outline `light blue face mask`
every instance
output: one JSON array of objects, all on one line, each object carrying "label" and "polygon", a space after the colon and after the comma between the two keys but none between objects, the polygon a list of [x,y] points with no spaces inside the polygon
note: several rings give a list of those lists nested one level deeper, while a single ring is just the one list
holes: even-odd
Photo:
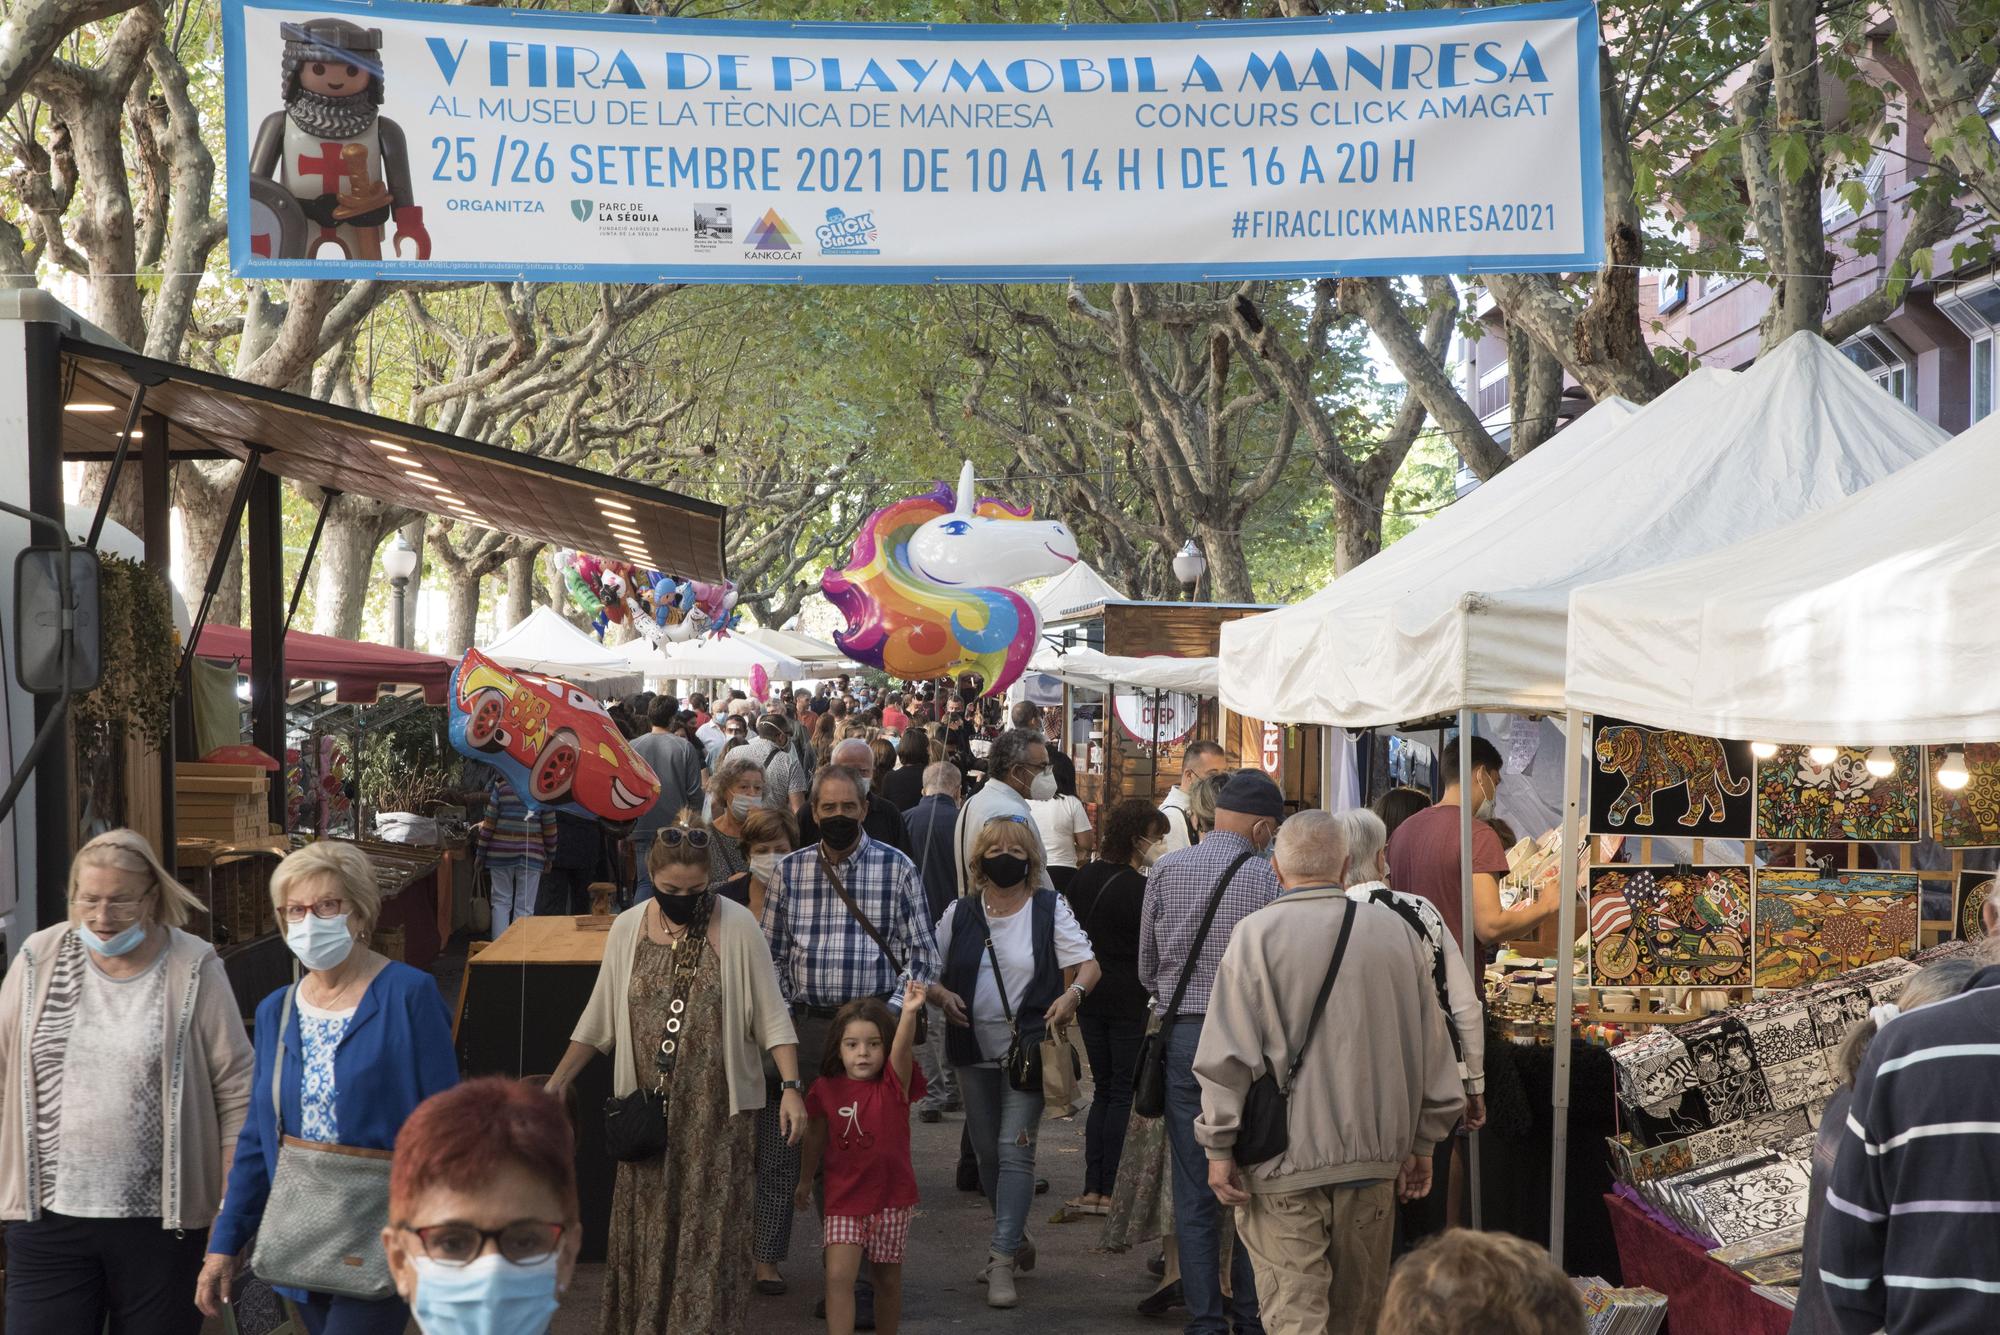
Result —
[{"label": "light blue face mask", "polygon": [[106,957],[118,957],[129,953],[136,948],[146,939],[148,928],[144,921],[139,921],[109,939],[100,938],[87,926],[80,924],[77,929],[83,941],[93,952]]},{"label": "light blue face mask", "polygon": [[324,971],[339,966],[353,950],[355,944],[348,913],[331,918],[322,918],[309,914],[302,920],[289,926],[286,936],[287,945],[307,970]]},{"label": "light blue face mask", "polygon": [[419,1254],[410,1258],[417,1277],[411,1311],[424,1335],[544,1335],[557,1308],[558,1255],[528,1265],[515,1265],[496,1253],[483,1254],[465,1266],[445,1266]]}]

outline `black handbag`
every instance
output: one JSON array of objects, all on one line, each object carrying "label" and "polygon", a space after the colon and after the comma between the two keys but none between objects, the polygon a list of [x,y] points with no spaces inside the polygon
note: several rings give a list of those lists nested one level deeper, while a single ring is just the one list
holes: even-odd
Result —
[{"label": "black handbag", "polygon": [[1163,1116],[1166,1108],[1166,1082],[1165,1049],[1171,1027],[1178,1018],[1178,1010],[1207,937],[1210,932],[1222,898],[1237,871],[1257,853],[1252,850],[1239,855],[1223,874],[1211,895],[1204,917],[1170,1000],[1166,1015],[1157,1028],[1143,1037],[1138,1056],[1134,1079],[1133,1108],[1141,1116],[1156,1118]]},{"label": "black handbag", "polygon": [[1002,1061],[1002,1069],[1011,1088],[1019,1092],[1041,1092],[1043,1087],[1043,1071],[1041,1041],[1039,1037],[1031,1042],[1024,1042],[1017,1022],[1008,1000],[997,952],[990,934],[985,938],[985,946],[994,969],[996,986],[1011,1035],[1008,1049]]},{"label": "black handbag", "polygon": [[654,1055],[656,1082],[652,1088],[641,1087],[626,1095],[606,1099],[604,1128],[606,1153],[618,1162],[637,1162],[664,1152],[667,1142],[666,1082],[674,1070],[682,1040],[684,1001],[701,956],[701,944],[706,938],[709,913],[703,910],[689,925],[684,942],[694,948],[676,955],[665,1034]]},{"label": "black handbag", "polygon": [[1326,1006],[1347,946],[1358,906],[1349,901],[1327,973],[1316,998],[1305,1032],[1289,1061],[1281,1084],[1268,1069],[1251,1084],[1244,1099],[1232,1156],[1237,1164],[1248,1167],[1282,1155],[1289,1147],[1289,1094]]}]

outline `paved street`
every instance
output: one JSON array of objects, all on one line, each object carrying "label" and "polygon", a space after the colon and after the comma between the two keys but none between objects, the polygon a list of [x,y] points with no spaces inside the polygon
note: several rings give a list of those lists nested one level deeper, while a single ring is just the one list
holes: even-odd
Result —
[{"label": "paved street", "polygon": [[[1046,1123],[1038,1156],[1039,1172],[1051,1181],[1050,1194],[1037,1199],[1031,1230],[1040,1253],[1036,1270],[1020,1280],[1021,1305],[1010,1311],[989,1310],[975,1275],[985,1259],[991,1219],[980,1195],[956,1191],[953,1181],[961,1123],[955,1116],[937,1125],[913,1124],[917,1174],[923,1201],[913,1225],[905,1269],[906,1303],[904,1329],[911,1332],[1152,1332],[1157,1335],[1180,1331],[1180,1312],[1170,1320],[1147,1320],[1131,1310],[1153,1287],[1140,1250],[1115,1255],[1098,1250],[1101,1219],[1058,1225],[1047,1222],[1082,1184],[1083,1115]],[[805,1335],[825,1328],[810,1315],[820,1290],[817,1273],[817,1222],[800,1217],[795,1224],[793,1260],[783,1268],[793,1292],[781,1298],[758,1300],[756,1335]],[[555,1335],[595,1335],[600,1267],[585,1267],[553,1330]]]}]

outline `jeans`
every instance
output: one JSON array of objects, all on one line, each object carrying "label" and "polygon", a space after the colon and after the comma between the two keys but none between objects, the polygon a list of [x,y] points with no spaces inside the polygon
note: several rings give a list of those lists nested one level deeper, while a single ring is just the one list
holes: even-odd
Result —
[{"label": "jeans", "polygon": [[542,867],[523,864],[489,867],[492,924],[491,936],[496,941],[516,919],[534,915]]},{"label": "jeans", "polygon": [[162,1228],[160,1218],[77,1218],[45,1212],[38,1221],[9,1223],[6,1228],[6,1328],[45,1335],[162,1335],[196,1335],[204,1322],[193,1301],[208,1230],[188,1230],[181,1236]]},{"label": "jeans", "polygon": [[309,1293],[305,1302],[296,1305],[309,1335],[402,1335],[409,1321],[410,1309],[398,1298],[371,1300]]},{"label": "jeans", "polygon": [[932,1005],[929,1013],[927,1042],[917,1049],[917,1060],[926,1080],[927,1093],[919,1105],[920,1109],[944,1109],[959,1097],[953,1067],[948,1064],[945,1053],[947,1023],[942,1008]]},{"label": "jeans", "polygon": [[1195,1138],[1194,1123],[1201,1110],[1201,1089],[1191,1069],[1203,1025],[1198,1017],[1178,1021],[1171,1029],[1166,1048],[1166,1127],[1173,1165],[1173,1205],[1184,1296],[1189,1315],[1185,1335],[1224,1335],[1232,1329],[1239,1335],[1261,1334],[1254,1269],[1247,1249],[1239,1244],[1232,1253],[1232,1295],[1225,1304],[1220,1285],[1219,1260],[1224,1228],[1231,1226],[1209,1186],[1206,1154]]},{"label": "jeans", "polygon": [[991,1252],[1012,1258],[1021,1245],[1035,1190],[1035,1149],[1044,1102],[1041,1091],[1023,1092],[1012,1089],[999,1066],[957,1066],[956,1073],[965,1109],[967,1129],[977,1158],[982,1190],[996,1213]]},{"label": "jeans", "polygon": [[1115,1186],[1132,1105],[1137,1056],[1144,1035],[1145,1017],[1101,1017],[1084,1011],[1076,1020],[1090,1064],[1094,1089],[1086,1123],[1084,1194],[1110,1196]]}]

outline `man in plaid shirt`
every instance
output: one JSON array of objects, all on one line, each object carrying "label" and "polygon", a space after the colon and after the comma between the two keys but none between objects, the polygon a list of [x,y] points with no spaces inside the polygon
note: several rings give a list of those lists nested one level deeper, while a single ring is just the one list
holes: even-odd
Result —
[{"label": "man in plaid shirt", "polygon": [[1201,1090],[1192,1068],[1216,972],[1236,922],[1275,900],[1281,892],[1271,862],[1257,855],[1270,848],[1284,814],[1283,794],[1261,771],[1241,770],[1230,776],[1218,798],[1214,829],[1198,845],[1163,856],[1151,873],[1143,901],[1139,937],[1139,979],[1153,997],[1155,1012],[1164,1017],[1217,885],[1244,853],[1252,854],[1231,875],[1178,1007],[1178,1019],[1164,1036],[1167,1085],[1166,1128],[1172,1156],[1175,1228],[1190,1335],[1244,1335],[1261,1331],[1255,1279],[1247,1249],[1238,1242],[1233,1252],[1231,1296],[1225,1309],[1218,1266],[1224,1217],[1209,1185],[1206,1153],[1195,1139],[1194,1123],[1201,1111]]}]

